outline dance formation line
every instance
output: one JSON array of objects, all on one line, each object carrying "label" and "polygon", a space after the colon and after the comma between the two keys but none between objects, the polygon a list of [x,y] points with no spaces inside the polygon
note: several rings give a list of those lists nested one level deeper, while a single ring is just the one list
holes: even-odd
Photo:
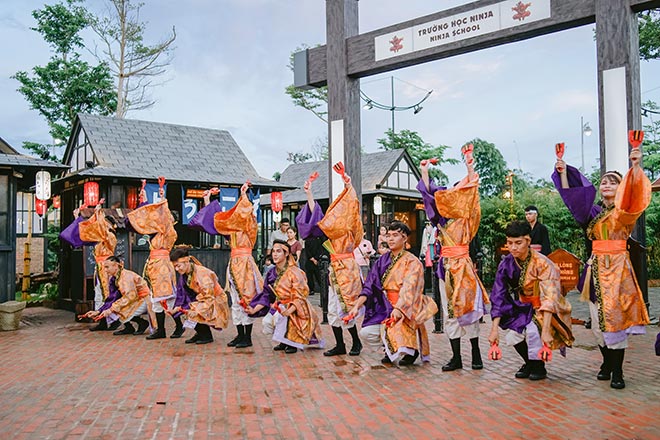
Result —
[{"label": "dance formation line", "polygon": [[[297,265],[287,241],[274,240],[271,254],[274,265],[263,278],[252,255],[258,227],[247,193],[249,181],[242,186],[240,198],[232,209],[223,213],[217,200],[210,202],[210,195],[219,193],[216,188],[204,192],[205,206],[190,222],[190,227],[216,235],[228,236],[232,254],[227,269],[227,296],[215,273],[190,255],[187,246],[173,246],[177,238],[173,218],[164,195],[164,178],[159,178],[161,201],[149,205],[143,185],[138,208],[126,215],[127,228],[150,237],[150,253],[141,275],[124,268],[116,252],[115,219],[105,216],[100,203],[87,219],[82,214],[90,210],[75,209],[73,222],[59,236],[73,247],[93,244],[95,261],[95,310],[80,315],[100,322],[89,330],[114,330],[114,335],[143,334],[149,329],[148,340],[165,338],[165,315],[170,315],[177,325],[170,338],[180,338],[188,327],[196,332],[185,344],[207,344],[213,341],[213,330],[226,329],[230,313],[238,335],[226,345],[238,350],[252,346],[252,329],[255,319],[262,318],[264,333],[272,335],[274,350],[292,354],[305,349],[325,346],[317,313],[308,300],[309,290],[305,274]],[[427,217],[437,229],[441,252],[437,270],[445,327],[453,355],[442,371],[463,369],[460,347],[463,335],[470,340],[472,351],[471,368],[478,371],[484,367],[479,347],[479,323],[491,303],[492,327],[487,338],[492,346],[487,357],[494,361],[501,359],[500,339],[513,346],[524,362],[514,377],[533,380],[544,380],[554,349],[564,356],[574,340],[571,330],[571,306],[561,293],[559,268],[530,244],[531,226],[525,221],[510,222],[505,231],[509,254],[501,260],[489,297],[470,259],[468,245],[478,232],[480,220],[479,177],[475,172],[472,144],[462,148],[468,175],[451,188],[438,187],[429,177],[430,160],[420,163],[422,178],[417,187],[422,196]],[[364,347],[385,354],[381,363],[405,366],[430,361],[430,347],[425,324],[438,310],[437,304],[424,293],[424,267],[417,257],[405,249],[411,231],[406,224],[395,220],[387,227],[386,240],[390,250],[379,257],[364,280],[353,254],[363,235],[359,200],[341,162],[332,168],[343,177],[345,188],[324,214],[312,194],[315,173],[302,185],[309,201],[295,219],[303,239],[322,237],[330,253],[328,315],[336,346],[322,353],[326,356],[360,355]],[[625,387],[622,366],[629,335],[643,334],[649,319],[626,245],[636,221],[651,202],[651,182],[640,167],[642,131],[631,131],[630,168],[624,176],[614,170],[603,173],[598,190],[601,198],[596,204],[597,189],[575,168],[563,162],[563,144],[557,144],[557,159],[551,179],[573,217],[585,230],[593,248],[577,287],[585,301],[589,301],[592,329],[603,358],[596,377],[618,390]],[[348,329],[353,344],[347,354],[342,330]]]}]

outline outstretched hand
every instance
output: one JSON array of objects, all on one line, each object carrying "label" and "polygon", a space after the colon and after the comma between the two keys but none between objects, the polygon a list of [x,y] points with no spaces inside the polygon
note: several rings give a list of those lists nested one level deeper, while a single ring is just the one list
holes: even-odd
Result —
[{"label": "outstretched hand", "polygon": [[637,148],[635,148],[630,151],[629,157],[630,163],[631,161],[632,166],[640,166],[642,156],[642,152]]}]

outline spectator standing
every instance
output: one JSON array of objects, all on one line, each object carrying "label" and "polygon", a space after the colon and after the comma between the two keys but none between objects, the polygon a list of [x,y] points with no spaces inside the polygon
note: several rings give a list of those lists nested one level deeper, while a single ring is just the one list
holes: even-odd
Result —
[{"label": "spectator standing", "polygon": [[549,236],[548,230],[546,226],[538,221],[538,215],[539,213],[537,207],[533,205],[530,205],[525,208],[525,216],[527,221],[532,229],[531,235],[531,248],[536,250],[547,256],[551,251]]}]

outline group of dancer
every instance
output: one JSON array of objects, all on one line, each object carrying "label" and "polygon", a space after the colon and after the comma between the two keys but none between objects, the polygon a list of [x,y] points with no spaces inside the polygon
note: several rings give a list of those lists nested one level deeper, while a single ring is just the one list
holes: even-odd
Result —
[{"label": "group of dancer", "polygon": [[[150,236],[150,254],[141,276],[125,268],[114,252],[116,223],[98,207],[89,218],[78,217],[60,236],[73,246],[93,245],[96,262],[95,310],[84,315],[101,321],[93,330],[112,329],[115,334],[143,334],[150,328],[149,340],[165,338],[165,315],[171,315],[176,327],[170,338],[180,338],[188,327],[196,332],[186,343],[205,344],[213,341],[212,331],[227,328],[230,310],[237,335],[226,345],[239,349],[252,346],[252,330],[255,319],[263,318],[263,329],[278,344],[272,349],[290,354],[309,347],[325,347],[317,313],[308,300],[309,288],[304,272],[296,264],[288,242],[274,239],[271,255],[274,266],[263,278],[252,256],[258,228],[245,183],[239,199],[233,208],[223,213],[218,201],[209,201],[215,189],[205,192],[205,206],[191,221],[189,226],[213,234],[228,235],[231,251],[226,277],[232,309],[215,273],[191,256],[186,247],[174,247],[177,237],[172,216],[161,188],[161,201],[149,205],[142,193],[140,206],[126,215],[127,227]],[[479,324],[491,303],[490,360],[501,358],[500,333],[525,362],[514,377],[538,380],[547,377],[546,364],[555,349],[564,354],[574,341],[571,329],[571,306],[561,293],[559,270],[551,260],[530,246],[531,229],[527,221],[513,221],[505,230],[509,254],[500,261],[492,291],[488,295],[469,256],[469,245],[480,226],[479,176],[475,172],[471,144],[462,148],[468,175],[451,188],[438,187],[429,177],[429,160],[420,163],[422,178],[418,185],[428,218],[437,229],[441,252],[437,270],[446,332],[453,356],[442,368],[443,372],[462,369],[461,338],[470,339],[472,370],[484,368],[479,345]],[[365,345],[384,354],[382,362],[406,365],[429,360],[430,348],[425,324],[438,310],[437,304],[424,293],[424,268],[418,258],[405,249],[411,230],[399,220],[388,225],[385,239],[389,248],[363,277],[353,253],[363,236],[360,204],[348,174],[340,163],[333,168],[343,177],[344,189],[324,213],[312,194],[314,174],[304,184],[308,202],[295,219],[302,239],[321,238],[330,254],[328,316],[335,343],[324,356],[360,355]],[[581,173],[558,158],[552,179],[570,212],[585,229],[593,249],[578,287],[590,307],[594,333],[604,359],[596,376],[618,389],[625,387],[622,366],[629,335],[642,333],[649,319],[625,244],[636,221],[650,202],[650,183],[640,166],[641,152],[634,148],[630,154],[631,169],[623,176],[616,172],[605,172],[600,183],[601,200],[595,205],[597,190]],[[344,340],[344,328],[351,337],[350,350]]]}]

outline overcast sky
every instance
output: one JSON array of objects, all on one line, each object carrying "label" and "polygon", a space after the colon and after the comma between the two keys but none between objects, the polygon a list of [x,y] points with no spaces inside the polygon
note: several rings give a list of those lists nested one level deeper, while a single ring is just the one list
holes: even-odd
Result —
[{"label": "overcast sky", "polygon": [[[290,52],[302,44],[325,44],[325,1],[317,0],[143,0],[142,19],[148,22],[147,41],[154,42],[175,25],[177,33],[175,57],[167,75],[168,81],[153,92],[157,102],[152,109],[128,113],[130,118],[229,130],[260,174],[266,178],[287,167],[286,151],[307,151],[328,128],[309,112],[294,106],[283,89],[294,80],[287,66]],[[361,89],[376,101],[390,103],[390,76],[395,75],[395,105],[413,105],[425,95],[424,90],[435,90],[417,115],[410,111],[395,113],[396,129],[416,130],[427,143],[450,145],[449,157],[460,157],[460,145],[476,136],[494,143],[503,154],[510,168],[520,168],[537,178],[550,176],[556,142],[567,142],[566,161],[580,165],[580,116],[595,130],[592,136],[585,139],[585,161],[588,168],[596,164],[598,153],[596,56],[593,25],[566,31],[362,79]],[[0,136],[17,149],[23,141],[50,142],[46,121],[17,93],[18,82],[9,78],[13,73],[48,63],[49,49],[38,33],[28,29],[35,24],[30,12],[43,6],[44,0],[1,0],[0,33],[3,61],[0,65]],[[393,0],[360,0],[360,32],[366,32],[462,4],[467,1]],[[391,125],[391,112],[374,109],[361,111],[362,144],[368,153],[379,149],[376,142]],[[643,101],[651,99],[660,103],[660,61],[641,63]],[[465,173],[462,164],[445,170],[452,180]],[[86,4],[95,12],[104,11],[104,0],[91,0]]]}]

